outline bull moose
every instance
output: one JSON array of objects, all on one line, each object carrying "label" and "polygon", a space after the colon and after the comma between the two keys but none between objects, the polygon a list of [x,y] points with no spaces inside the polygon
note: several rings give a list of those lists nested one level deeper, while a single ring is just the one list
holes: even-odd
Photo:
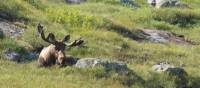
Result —
[{"label": "bull moose", "polygon": [[[47,67],[52,65],[57,64],[60,66],[64,66],[65,65],[65,61],[67,61],[67,60],[65,60],[70,58],[66,58],[64,51],[67,46],[68,48],[81,45],[84,41],[80,38],[71,43],[67,44],[64,42],[68,42],[70,39],[70,35],[66,35],[63,40],[56,40],[56,39],[53,33],[49,33],[47,37],[45,37],[44,30],[43,31],[43,26],[39,23],[37,27],[37,30],[43,40],[49,43],[50,43],[50,45],[42,49],[42,50],[39,56],[38,61],[38,66],[41,67]],[[68,60],[68,62],[69,61],[71,60]]]}]

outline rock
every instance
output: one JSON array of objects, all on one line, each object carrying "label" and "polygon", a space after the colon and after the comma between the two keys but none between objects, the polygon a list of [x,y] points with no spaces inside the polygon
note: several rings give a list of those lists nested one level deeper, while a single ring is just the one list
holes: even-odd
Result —
[{"label": "rock", "polygon": [[175,80],[176,84],[176,88],[188,88],[189,87],[188,85],[188,81],[187,77],[188,79],[187,75],[188,76],[185,70],[181,67],[176,66],[169,64],[171,63],[165,62],[161,62],[152,66],[152,69],[157,72],[163,72],[168,73],[170,78],[175,77],[176,79]]},{"label": "rock", "polygon": [[5,58],[12,61],[21,62],[19,63],[24,62],[25,62],[33,60],[37,58],[37,53],[35,52],[33,52],[27,49],[23,48],[21,51],[22,54],[18,53],[12,49],[10,48],[9,48],[5,50],[4,51],[3,53]]},{"label": "rock", "polygon": [[151,5],[157,7],[155,8],[165,7],[176,6],[180,4],[180,1],[178,0],[148,0],[147,2]]},{"label": "rock", "polygon": [[165,35],[166,36],[169,34],[165,33],[165,31],[155,30],[144,29],[146,30],[141,30],[141,31],[144,35],[145,38],[151,41],[160,43],[164,43],[169,42],[167,41],[169,40],[165,39]]},{"label": "rock", "polygon": [[2,31],[7,37],[7,35],[11,37],[12,38],[16,39],[21,37],[21,35],[24,31],[24,29],[22,28],[20,28],[14,25],[4,21],[0,21],[0,31]]},{"label": "rock", "polygon": [[145,41],[146,40],[153,42],[160,43],[166,43],[171,42],[179,44],[187,44],[191,45],[189,44],[195,44],[189,40],[186,40],[183,35],[181,35],[171,32],[160,30],[158,30],[154,29],[156,30],[150,29],[140,29],[142,30],[137,30],[141,33],[141,37],[142,35]]},{"label": "rock", "polygon": [[85,0],[66,0],[66,2],[72,4],[72,3],[79,4],[87,1]]},{"label": "rock", "polygon": [[161,62],[159,63],[158,63],[152,66],[152,69],[157,72],[169,72],[170,74],[177,75],[182,75],[186,73],[184,69],[182,67],[178,67],[171,64],[167,62]]},{"label": "rock", "polygon": [[154,65],[153,66],[152,68],[154,71],[161,72],[167,71],[169,68],[174,68],[174,66],[169,64],[168,62],[161,62],[159,63],[158,63]]},{"label": "rock", "polygon": [[155,6],[156,4],[156,0],[147,0],[147,3],[151,5],[151,6]]},{"label": "rock", "polygon": [[133,0],[120,0],[121,3],[132,7],[134,8],[138,8],[139,6],[136,4],[135,4]]},{"label": "rock", "polygon": [[20,55],[24,57],[24,61],[29,60],[27,61],[32,60],[33,60],[37,58],[37,52],[30,50],[26,48],[23,48],[22,46],[21,50],[22,54]]},{"label": "rock", "polygon": [[29,52],[28,54],[28,58],[32,60],[32,59],[36,59],[37,57],[37,53],[35,52]]},{"label": "rock", "polygon": [[126,64],[118,61],[114,61],[104,60],[97,58],[85,58],[78,60],[75,66],[79,68],[86,68],[91,67],[102,66],[106,69],[113,69],[117,71],[124,71],[128,70],[128,68]]},{"label": "rock", "polygon": [[4,51],[4,55],[6,59],[13,61],[20,62],[21,58],[21,55],[18,53],[10,49],[8,49]]}]

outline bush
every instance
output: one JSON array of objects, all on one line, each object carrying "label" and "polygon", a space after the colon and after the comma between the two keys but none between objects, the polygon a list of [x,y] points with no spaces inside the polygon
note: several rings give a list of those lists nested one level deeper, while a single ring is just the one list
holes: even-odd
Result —
[{"label": "bush", "polygon": [[58,23],[65,24],[66,22],[69,26],[74,27],[85,27],[83,28],[97,27],[103,25],[103,19],[101,18],[96,17],[92,15],[81,15],[77,10],[73,9],[69,9],[65,6],[61,7],[50,7],[46,9],[46,11],[51,20],[52,21]]}]

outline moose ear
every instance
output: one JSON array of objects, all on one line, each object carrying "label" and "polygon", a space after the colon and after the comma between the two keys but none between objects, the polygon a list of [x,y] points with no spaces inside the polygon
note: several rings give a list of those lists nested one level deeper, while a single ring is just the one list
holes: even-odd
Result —
[{"label": "moose ear", "polygon": [[62,42],[66,42],[70,39],[70,35],[66,35],[62,41]]}]

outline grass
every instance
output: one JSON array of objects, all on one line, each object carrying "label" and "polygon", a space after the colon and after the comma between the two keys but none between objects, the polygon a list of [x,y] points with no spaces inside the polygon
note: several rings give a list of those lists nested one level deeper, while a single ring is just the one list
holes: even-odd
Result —
[{"label": "grass", "polygon": [[[173,88],[177,86],[176,79],[177,78],[165,73],[159,74],[152,71],[151,66],[156,63],[162,61],[167,61],[176,65],[185,64],[184,68],[188,74],[188,85],[194,88],[198,88],[200,85],[198,84],[200,77],[200,63],[199,59],[200,47],[199,45],[192,46],[188,45],[179,45],[171,43],[167,44],[160,44],[148,42],[138,42],[125,33],[122,32],[131,32],[128,34],[134,34],[133,31],[137,29],[146,28],[158,28],[156,29],[171,31],[176,33],[186,35],[184,36],[197,42],[200,42],[199,30],[200,14],[199,0],[183,0],[183,2],[189,4],[193,9],[166,8],[156,9],[147,5],[146,0],[134,0],[142,8],[134,9],[124,4],[120,4],[119,1],[111,0],[90,0],[86,3],[75,5],[71,5],[64,3],[64,0],[3,0],[0,4],[0,17],[13,22],[20,22],[24,23],[26,27],[26,31],[23,35],[22,39],[18,40],[14,40],[7,38],[0,39],[0,84],[2,88],[36,88],[34,87],[44,88],[48,87],[53,88],[67,87],[72,88],[124,88],[128,87],[137,88],[157,88],[161,86],[165,88]],[[47,46],[48,44],[38,37],[35,29],[38,22],[42,22],[45,26],[46,32],[52,32],[56,34],[57,39],[62,39],[65,34],[71,34],[72,40],[77,38],[82,37],[86,40],[86,48],[74,48],[66,51],[67,54],[79,57],[96,57],[107,58],[115,60],[119,60],[125,62],[134,74],[125,76],[112,72],[106,73],[103,68],[85,69],[78,69],[74,67],[59,68],[55,66],[48,68],[36,68],[36,60],[30,62],[25,64],[19,64],[5,60],[1,52],[7,48],[12,48],[23,54],[23,47],[30,49],[40,44]],[[1,16],[2,13],[6,13],[6,16]],[[128,86],[129,81],[132,85]],[[27,59],[25,55],[23,59]],[[109,77],[105,77],[108,73]],[[97,75],[101,75],[100,79]]]}]

